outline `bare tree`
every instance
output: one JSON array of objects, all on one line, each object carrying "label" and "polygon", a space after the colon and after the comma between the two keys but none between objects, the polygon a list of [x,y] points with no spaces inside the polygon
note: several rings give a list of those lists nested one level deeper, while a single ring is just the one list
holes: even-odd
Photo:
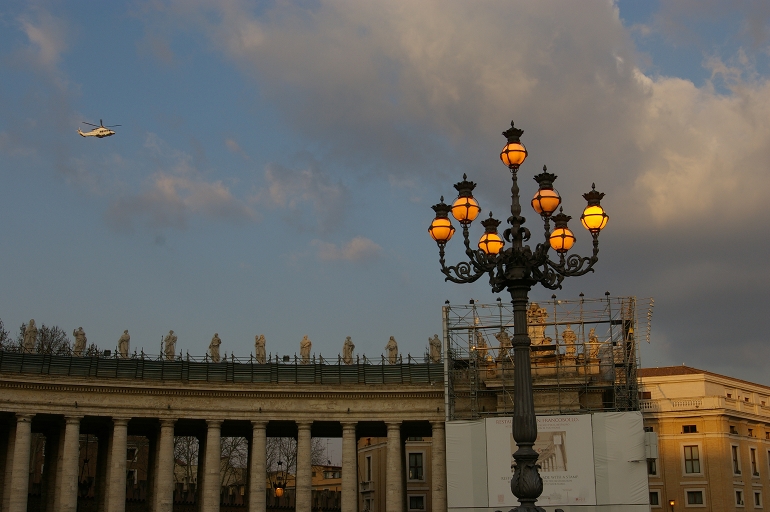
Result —
[{"label": "bare tree", "polygon": [[221,481],[221,486],[228,486],[232,485],[245,484],[245,475],[247,474],[248,458],[248,442],[246,438],[242,437],[223,437],[221,440],[221,469],[220,473]]},{"label": "bare tree", "polygon": [[178,436],[174,438],[174,450],[175,464],[174,475],[175,481],[186,485],[196,481],[199,449],[199,443],[197,438],[193,436]]},{"label": "bare tree", "polygon": [[[66,355],[70,355],[71,351],[70,345],[70,341],[65,331],[56,326],[47,326],[43,324],[38,329],[37,337],[35,345],[35,352],[41,354]],[[27,324],[22,322],[15,344],[15,351],[20,351],[23,344],[24,334]]]},{"label": "bare tree", "polygon": [[64,355],[70,355],[71,351],[69,338],[65,332],[57,326],[48,327],[43,323],[38,332],[36,347],[36,352],[41,354]]},{"label": "bare tree", "polygon": [[[275,471],[279,468],[277,462],[282,461],[282,469],[291,474],[296,474],[297,450],[297,442],[294,438],[278,437],[271,437],[267,439],[266,456],[266,468],[270,471]],[[325,453],[325,444],[321,438],[312,438],[311,443],[311,464],[315,466],[326,464]]]},{"label": "bare tree", "polygon": [[2,319],[0,319],[0,350],[6,350],[12,346],[14,342],[10,336],[10,334],[5,328]]}]

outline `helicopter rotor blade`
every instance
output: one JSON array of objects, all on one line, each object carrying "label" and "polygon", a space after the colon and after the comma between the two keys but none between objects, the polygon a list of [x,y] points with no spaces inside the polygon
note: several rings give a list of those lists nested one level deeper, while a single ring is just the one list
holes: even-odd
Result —
[{"label": "helicopter rotor blade", "polygon": [[90,123],[86,122],[82,122],[82,123],[90,126],[99,127],[99,125],[97,125]]},{"label": "helicopter rotor blade", "polygon": [[123,126],[119,124],[117,125],[109,125],[103,127],[108,128]]}]

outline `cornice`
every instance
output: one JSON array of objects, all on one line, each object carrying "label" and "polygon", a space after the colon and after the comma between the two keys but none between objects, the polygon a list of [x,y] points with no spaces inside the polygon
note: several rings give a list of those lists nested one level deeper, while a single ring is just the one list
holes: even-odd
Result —
[{"label": "cornice", "polygon": [[276,390],[266,389],[254,390],[244,389],[241,383],[234,383],[233,388],[240,387],[242,389],[226,389],[194,388],[182,389],[174,387],[103,386],[84,383],[71,384],[0,380],[0,389],[15,389],[44,392],[90,394],[116,394],[187,397],[272,399],[343,399],[347,400],[366,399],[443,399],[443,388],[422,391],[413,389],[413,385],[408,385],[409,389],[400,392],[397,386],[389,385],[390,389],[384,390],[371,389],[363,390],[338,390],[330,389],[328,384],[323,385],[325,389],[315,391],[309,388],[293,390],[285,389]]}]

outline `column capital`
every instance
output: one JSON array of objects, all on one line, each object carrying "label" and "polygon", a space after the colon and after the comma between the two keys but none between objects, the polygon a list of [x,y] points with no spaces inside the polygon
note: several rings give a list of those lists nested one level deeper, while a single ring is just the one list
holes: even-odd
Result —
[{"label": "column capital", "polygon": [[342,427],[343,431],[348,430],[348,431],[353,430],[354,432],[357,427],[357,422],[340,422]]},{"label": "column capital", "polygon": [[297,421],[296,423],[298,430],[310,430],[312,427],[312,420],[311,422],[303,421],[304,422]]},{"label": "column capital", "polygon": [[251,422],[252,428],[253,430],[260,429],[265,429],[269,421],[265,420],[252,420]]},{"label": "column capital", "polygon": [[385,421],[388,430],[396,429],[401,427],[402,423],[401,421]]},{"label": "column capital", "polygon": [[173,428],[174,427],[177,420],[175,419],[160,419],[160,423],[162,429],[164,427],[169,427]]},{"label": "column capital", "polygon": [[80,424],[80,422],[83,418],[85,416],[79,415],[65,415],[64,419],[66,424]]},{"label": "column capital", "polygon": [[214,419],[212,420],[206,420],[207,427],[210,429],[213,428],[218,428],[222,426],[223,420],[218,419]]},{"label": "column capital", "polygon": [[127,426],[127,424],[130,420],[132,418],[120,417],[113,417],[112,420],[114,425],[117,426]]},{"label": "column capital", "polygon": [[445,427],[445,423],[442,419],[441,421],[431,421],[429,422],[433,430],[434,429],[438,428],[440,429],[444,429]]},{"label": "column capital", "polygon": [[18,413],[16,414],[17,422],[31,422],[32,418],[33,418],[34,414],[24,413]]}]

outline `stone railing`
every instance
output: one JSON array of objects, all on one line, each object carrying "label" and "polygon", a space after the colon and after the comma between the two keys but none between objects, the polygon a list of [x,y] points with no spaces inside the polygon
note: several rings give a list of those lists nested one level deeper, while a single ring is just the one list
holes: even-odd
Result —
[{"label": "stone railing", "polygon": [[229,359],[218,362],[186,360],[179,358],[174,360],[134,358],[96,357],[79,357],[44,354],[28,354],[0,351],[0,377],[4,374],[26,374],[81,377],[180,381],[326,384],[377,384],[400,383],[410,384],[443,383],[443,364],[419,362],[410,357],[395,364],[389,364],[383,359],[362,359],[353,364],[339,364],[337,359],[332,360],[318,359],[304,365],[297,357],[292,360],[271,360],[263,364],[258,363],[253,358],[242,361]]},{"label": "stone railing", "polygon": [[721,396],[708,396],[703,397],[680,399],[656,399],[640,400],[640,410],[643,412],[668,412],[688,410],[702,410],[725,409],[744,412],[757,415],[770,417],[770,408],[762,405],[738,400]]}]

